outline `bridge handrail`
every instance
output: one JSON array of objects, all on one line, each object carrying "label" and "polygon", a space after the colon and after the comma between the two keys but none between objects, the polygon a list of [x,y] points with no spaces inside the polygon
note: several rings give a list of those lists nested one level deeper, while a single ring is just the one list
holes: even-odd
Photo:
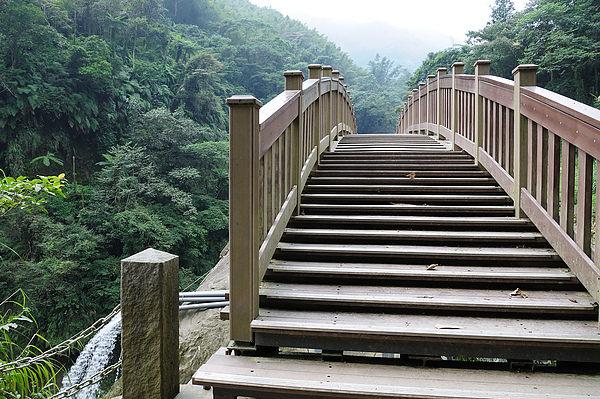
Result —
[{"label": "bridge handrail", "polygon": [[[600,176],[600,111],[551,91],[536,86],[537,65],[520,65],[513,71],[514,81],[489,75],[491,61],[481,60],[475,63],[475,75],[464,75],[464,63],[452,64],[452,75],[446,75],[446,68],[441,68],[409,96],[399,119],[397,133],[430,133],[449,139],[452,149],[466,151],[475,158],[475,162],[486,168],[515,202],[516,217],[527,216],[537,227],[594,298],[600,302],[600,234],[595,234],[592,209],[594,161]],[[596,209],[600,211],[600,185],[596,185]],[[600,227],[600,218],[596,212],[595,225]]]},{"label": "bridge handrail", "polygon": [[309,79],[305,81],[302,71],[288,71],[284,73],[286,81],[284,91],[264,106],[253,96],[233,96],[227,100],[230,110],[230,307],[230,339],[239,343],[252,343],[253,339],[250,324],[258,315],[258,300],[259,286],[289,219],[299,213],[300,195],[310,173],[322,152],[332,149],[338,136],[356,133],[356,123],[350,95],[342,77],[331,66],[309,65]]}]

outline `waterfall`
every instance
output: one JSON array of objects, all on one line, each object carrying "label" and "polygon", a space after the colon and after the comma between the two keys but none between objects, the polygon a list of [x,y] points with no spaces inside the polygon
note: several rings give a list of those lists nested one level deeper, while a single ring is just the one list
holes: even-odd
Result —
[{"label": "waterfall", "polygon": [[[75,363],[64,377],[62,383],[62,389],[63,391],[72,386],[88,379],[92,376],[108,367],[116,342],[121,330],[121,314],[120,312],[111,319],[109,323],[100,330],[94,336],[85,346],[83,350],[78,357]],[[89,386],[83,389],[72,397],[76,399],[96,399],[96,394],[99,387],[99,383]]]}]

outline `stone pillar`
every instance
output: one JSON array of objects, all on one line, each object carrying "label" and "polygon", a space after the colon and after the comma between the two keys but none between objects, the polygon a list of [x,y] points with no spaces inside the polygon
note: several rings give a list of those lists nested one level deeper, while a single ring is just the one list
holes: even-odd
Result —
[{"label": "stone pillar", "polygon": [[483,132],[484,128],[483,123],[483,97],[480,96],[480,76],[489,75],[490,73],[490,69],[491,61],[487,60],[479,60],[474,63],[475,71],[475,102],[474,106],[475,108],[474,112],[475,120],[475,131],[474,160],[475,164],[479,164],[479,150],[483,144]]},{"label": "stone pillar", "polygon": [[458,131],[458,91],[456,88],[456,75],[463,74],[464,72],[464,62],[456,62],[452,64],[452,81],[451,116],[451,149],[454,151],[458,150],[455,141],[455,136]]},{"label": "stone pillar", "polygon": [[230,220],[229,224],[230,258],[230,338],[241,345],[254,342],[250,326],[253,319],[258,316],[259,254],[259,162],[260,154],[259,127],[259,113],[262,103],[252,96],[234,96],[226,100],[230,110]]},{"label": "stone pillar", "polygon": [[179,282],[178,267],[179,257],[152,249],[147,249],[121,261],[122,366],[123,384],[123,399],[149,398],[172,399],[179,393],[179,317],[178,304]]},{"label": "stone pillar", "polygon": [[532,86],[536,86],[536,73],[538,69],[538,65],[528,64],[522,64],[515,68],[512,72],[514,76],[514,177],[514,188],[513,197],[515,209],[515,215],[522,218],[524,214],[521,208],[521,189],[527,185],[527,165],[528,161],[527,157],[528,131],[528,123],[527,118],[521,115],[521,87]]},{"label": "stone pillar", "polygon": [[438,132],[437,139],[439,139],[441,129],[443,125],[442,120],[442,96],[441,81],[441,77],[447,75],[447,68],[437,68],[437,82],[438,86],[437,105],[437,118]]}]

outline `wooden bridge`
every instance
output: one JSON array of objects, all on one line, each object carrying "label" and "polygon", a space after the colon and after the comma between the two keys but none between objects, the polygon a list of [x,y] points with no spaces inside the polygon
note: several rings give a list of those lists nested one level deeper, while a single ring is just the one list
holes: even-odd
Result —
[{"label": "wooden bridge", "polygon": [[237,96],[230,99],[230,188],[231,306],[224,314],[230,319],[232,343],[214,355],[193,377],[194,384],[213,387],[214,397],[301,398],[323,397],[340,398],[600,398],[600,332],[597,313],[600,294],[600,235],[595,235],[593,202],[600,198],[593,174],[600,157],[600,111],[535,86],[535,65],[517,66],[514,81],[489,76],[489,61],[477,61],[475,76],[464,75],[462,63],[452,65],[452,75],[441,69],[415,90],[403,108],[396,135],[357,135],[351,97],[338,71],[311,64],[307,81],[299,70],[286,72],[286,90],[264,107],[253,97]]}]

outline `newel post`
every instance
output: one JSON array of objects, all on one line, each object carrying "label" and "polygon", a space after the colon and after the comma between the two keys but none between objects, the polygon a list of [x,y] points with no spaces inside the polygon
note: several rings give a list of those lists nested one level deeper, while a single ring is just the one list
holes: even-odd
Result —
[{"label": "newel post", "polygon": [[411,118],[413,128],[412,130],[414,134],[415,130],[415,127],[417,127],[416,131],[419,132],[418,126],[419,120],[419,116],[418,116],[420,104],[419,97],[419,89],[413,89],[412,92],[413,104],[413,108]]},{"label": "newel post", "polygon": [[[424,117],[427,118],[427,84],[423,82],[419,83],[418,95],[419,99],[418,120],[419,127],[418,128],[419,134],[422,134],[422,124],[425,122]],[[423,96],[422,90],[425,90],[425,96]],[[423,110],[425,110],[425,115],[423,115]],[[425,104],[422,104],[424,100]],[[425,135],[427,132],[425,129]]]},{"label": "newel post", "polygon": [[528,64],[523,64],[515,68],[512,72],[514,76],[514,188],[513,197],[515,209],[515,215],[522,218],[524,214],[521,208],[521,189],[526,186],[527,182],[528,144],[528,119],[521,114],[521,87],[536,86],[536,73],[538,69],[538,65]]},{"label": "newel post", "polygon": [[479,164],[479,149],[483,144],[483,132],[484,128],[483,123],[483,97],[480,96],[480,76],[489,75],[490,73],[490,69],[491,61],[487,60],[479,60],[474,63],[475,71],[475,109],[474,113],[475,119],[475,137],[474,160],[475,164]]},{"label": "newel post", "polygon": [[442,119],[442,96],[441,81],[441,77],[447,75],[447,68],[437,68],[437,83],[438,87],[437,96],[437,139],[439,140],[442,124],[443,126]]},{"label": "newel post", "polygon": [[329,78],[329,89],[328,100],[326,105],[326,115],[325,119],[326,123],[325,132],[329,139],[328,144],[327,150],[331,152],[332,145],[332,141],[331,133],[333,118],[333,93],[332,88],[333,84],[332,79],[332,74],[333,70],[332,66],[326,65],[323,68],[323,78]]},{"label": "newel post", "polygon": [[318,64],[308,64],[309,75],[309,79],[319,79],[317,99],[314,104],[314,110],[313,131],[313,147],[316,146],[317,148],[317,157],[318,155],[318,149],[320,140],[322,123],[321,118],[321,87],[322,69],[322,65]]},{"label": "newel post", "polygon": [[429,134],[429,123],[433,121],[432,120],[433,113],[431,105],[432,96],[430,94],[430,86],[433,82],[433,80],[437,77],[434,75],[429,75],[427,76],[426,93],[427,104],[426,113],[426,134]]},{"label": "newel post", "polygon": [[456,62],[452,64],[452,87],[451,110],[451,149],[454,151],[458,150],[455,140],[456,133],[458,132],[458,91],[456,85],[456,76],[464,73],[464,62]]},{"label": "newel post", "polygon": [[230,221],[229,225],[230,255],[230,340],[242,343],[251,343],[254,339],[249,325],[258,314],[259,256],[259,162],[260,152],[259,129],[259,113],[262,103],[252,96],[238,96],[226,99],[230,109]]},{"label": "newel post", "polygon": [[146,398],[173,399],[179,393],[179,281],[178,268],[179,260],[177,256],[150,248],[121,261],[121,307],[122,325],[121,329],[123,398],[128,399]]},{"label": "newel post", "polygon": [[291,181],[292,186],[297,186],[297,193],[298,199],[296,209],[296,216],[300,211],[300,206],[301,194],[303,187],[301,187],[301,174],[304,161],[302,158],[301,152],[303,147],[302,138],[303,125],[302,108],[302,85],[304,78],[302,71],[296,70],[293,70],[284,72],[285,82],[285,91],[300,91],[298,116],[292,123],[292,183]]}]

